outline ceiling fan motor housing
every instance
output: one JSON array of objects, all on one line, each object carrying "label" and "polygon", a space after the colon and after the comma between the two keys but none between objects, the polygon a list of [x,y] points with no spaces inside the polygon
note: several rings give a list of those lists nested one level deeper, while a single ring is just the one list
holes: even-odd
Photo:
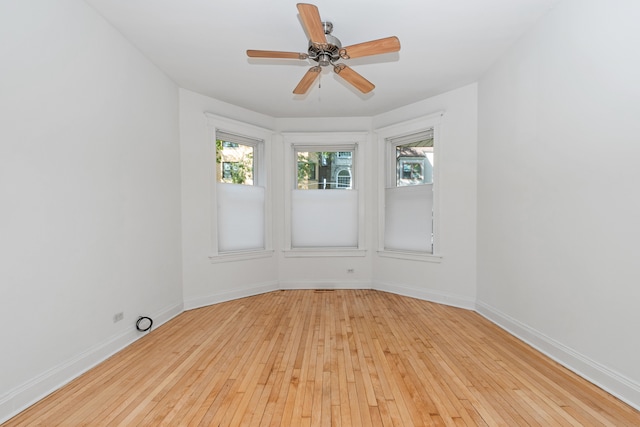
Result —
[{"label": "ceiling fan motor housing", "polygon": [[319,63],[320,66],[329,66],[331,63],[340,59],[340,51],[342,47],[340,40],[330,34],[333,28],[333,24],[330,22],[322,22],[327,42],[327,45],[314,43],[310,39],[308,51],[309,58]]}]

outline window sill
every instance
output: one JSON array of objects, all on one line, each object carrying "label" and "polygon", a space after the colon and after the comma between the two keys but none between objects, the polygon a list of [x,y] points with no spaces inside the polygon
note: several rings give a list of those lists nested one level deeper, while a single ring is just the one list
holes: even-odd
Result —
[{"label": "window sill", "polygon": [[366,250],[353,248],[329,248],[325,249],[319,248],[299,248],[295,249],[290,249],[283,252],[285,258],[310,257],[366,257]]},{"label": "window sill", "polygon": [[416,261],[436,263],[441,263],[443,257],[440,255],[436,255],[429,253],[417,252],[405,251],[383,250],[379,250],[378,255],[382,257]]},{"label": "window sill", "polygon": [[221,253],[214,255],[209,255],[210,263],[217,263],[230,262],[273,257],[274,251],[272,250],[258,250],[254,251],[247,251],[227,252]]}]

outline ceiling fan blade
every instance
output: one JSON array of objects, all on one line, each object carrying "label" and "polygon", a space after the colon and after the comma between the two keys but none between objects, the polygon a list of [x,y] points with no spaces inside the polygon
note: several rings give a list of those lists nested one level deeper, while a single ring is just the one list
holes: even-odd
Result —
[{"label": "ceiling fan blade", "polygon": [[317,78],[320,74],[321,70],[321,66],[314,66],[309,69],[305,74],[301,80],[293,91],[293,93],[301,95],[306,93]]},{"label": "ceiling fan blade", "polygon": [[314,4],[298,3],[297,8],[306,31],[311,41],[314,43],[323,45],[327,43],[323,25],[319,13],[318,9]]},{"label": "ceiling fan blade", "polygon": [[334,66],[334,71],[341,77],[357,89],[363,93],[367,93],[374,89],[376,85],[374,85],[358,73],[349,67],[344,64],[338,64]]},{"label": "ceiling fan blade", "polygon": [[266,58],[289,59],[299,59],[303,60],[308,58],[308,54],[303,53],[291,52],[274,51],[256,50],[247,50],[246,52],[248,57],[257,58]]},{"label": "ceiling fan blade", "polygon": [[340,54],[343,59],[350,59],[373,55],[400,51],[400,41],[396,36],[392,36],[386,38],[370,41],[349,46],[342,49]]}]

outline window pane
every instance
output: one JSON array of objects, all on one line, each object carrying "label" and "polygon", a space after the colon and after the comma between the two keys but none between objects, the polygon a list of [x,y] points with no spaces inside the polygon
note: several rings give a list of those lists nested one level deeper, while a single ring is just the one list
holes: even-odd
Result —
[{"label": "window pane", "polygon": [[254,185],[254,146],[242,144],[216,139],[216,161],[219,165],[217,172],[217,182],[236,184]]},{"label": "window pane", "polygon": [[434,165],[433,144],[433,138],[431,138],[396,146],[396,187],[412,185],[420,185],[433,183],[433,169]]},{"label": "window pane", "polygon": [[297,189],[353,189],[352,181],[353,151],[325,152],[297,151]]}]

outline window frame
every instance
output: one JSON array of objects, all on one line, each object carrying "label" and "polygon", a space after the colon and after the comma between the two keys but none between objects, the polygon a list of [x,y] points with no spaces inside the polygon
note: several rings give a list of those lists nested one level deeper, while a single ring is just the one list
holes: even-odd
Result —
[{"label": "window frame", "polygon": [[[285,257],[333,257],[352,256],[363,257],[367,254],[364,245],[365,239],[365,209],[364,188],[360,188],[364,182],[364,155],[359,146],[367,141],[369,136],[369,132],[311,132],[307,133],[293,132],[282,132],[284,151],[284,183],[286,191],[284,191],[284,244],[283,251]],[[298,151],[323,152],[321,151],[341,152],[352,151],[351,187],[347,189],[333,189],[324,191],[357,191],[358,215],[357,246],[353,248],[339,248],[328,247],[308,248],[297,248],[292,246],[292,191],[297,190],[297,155]]]},{"label": "window frame", "polygon": [[[441,125],[444,115],[443,110],[435,113],[414,119],[375,129],[378,143],[378,164],[380,172],[378,176],[378,213],[377,252],[379,256],[402,259],[432,262],[441,262],[442,256],[440,250],[441,245],[439,204],[439,187],[441,140]],[[386,200],[385,189],[396,187],[396,147],[403,143],[394,143],[390,141],[429,130],[433,128],[433,149],[434,157],[433,180],[433,248],[432,253],[397,250],[385,248],[385,219]]]},{"label": "window frame", "polygon": [[[274,253],[273,246],[272,216],[271,177],[269,169],[273,134],[271,130],[248,124],[207,112],[205,116],[209,135],[210,157],[209,177],[210,185],[210,251],[209,258],[212,263],[251,259],[257,258],[272,257]],[[246,185],[242,184],[225,183],[217,181],[218,168],[223,167],[216,162],[216,141],[218,132],[234,135],[247,141],[246,144],[254,146],[253,171],[253,186],[263,187],[265,191],[264,212],[264,248],[238,251],[228,251],[220,252],[218,245],[217,203],[217,185]]]}]

